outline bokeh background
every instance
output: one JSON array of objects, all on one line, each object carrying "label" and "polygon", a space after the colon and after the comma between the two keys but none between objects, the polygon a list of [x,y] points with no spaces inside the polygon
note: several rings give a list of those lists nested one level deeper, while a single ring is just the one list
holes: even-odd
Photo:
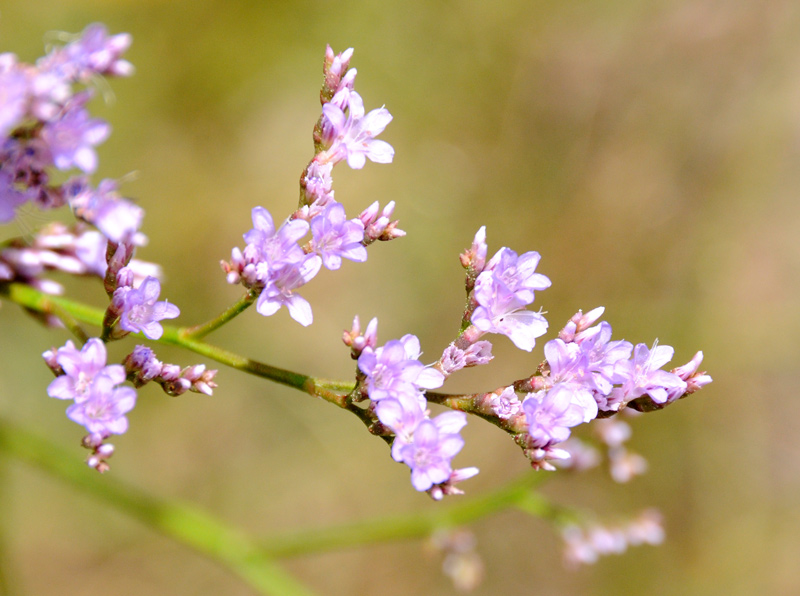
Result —
[{"label": "bokeh background", "polygon": [[[53,31],[77,32],[93,21],[135,36],[128,58],[138,67],[134,78],[111,81],[114,103],[95,102],[95,112],[112,122],[113,134],[99,149],[101,165],[95,180],[135,173],[122,188],[145,208],[149,245],[138,254],[165,267],[164,295],[182,308],[182,324],[201,322],[239,297],[217,266],[250,226],[250,208],[262,204],[280,218],[296,205],[298,175],[312,155],[311,130],[319,112],[320,67],[325,46],[356,48],[357,85],[368,110],[385,104],[395,118],[383,136],[396,150],[395,164],[334,171],[336,196],[353,215],[373,201],[394,201],[407,238],[373,248],[368,263],[323,273],[302,292],[314,306],[315,324],[303,329],[282,312],[267,320],[250,311],[209,339],[278,366],[335,378],[351,378],[353,366],[339,336],[355,315],[380,318],[380,341],[415,332],[432,360],[457,331],[464,292],[458,257],[480,225],[487,225],[490,249],[538,250],[553,287],[537,296],[555,332],[574,311],[603,305],[618,338],[673,345],[679,365],[703,348],[714,384],[665,411],[636,419],[631,446],[649,459],[650,472],[627,485],[615,485],[604,471],[553,478],[545,492],[559,502],[596,511],[602,520],[656,506],[663,511],[669,540],[659,548],[643,547],[572,573],[561,565],[560,541],[546,523],[509,511],[473,526],[487,575],[475,594],[594,595],[791,595],[800,593],[800,420],[798,353],[800,286],[800,4],[791,0],[587,0],[260,2],[196,0],[4,0],[0,8],[0,45],[28,61],[36,60]],[[116,442],[112,475],[157,493],[191,501],[259,535],[437,506],[409,486],[407,471],[352,417],[302,394],[224,369],[214,396],[166,397],[154,387],[142,391],[127,434]],[[5,540],[19,594],[56,595],[110,594],[245,595],[251,592],[225,570],[23,464],[5,461],[2,491]],[[441,557],[414,541],[289,560],[285,567],[323,595],[452,594],[455,590],[440,571]],[[84,455],[80,430],[44,392],[50,379],[38,354],[67,340],[66,333],[38,328],[10,303],[0,308],[0,411]],[[482,469],[464,488],[477,495],[525,472],[528,464],[505,436],[476,419],[465,430],[467,445],[455,463]],[[522,353],[500,337],[494,363],[449,381],[451,390],[490,389],[531,372],[543,355]],[[73,284],[74,294],[102,305],[100,287]],[[191,355],[159,349],[164,361],[195,362]],[[39,225],[40,215],[28,213],[21,230]],[[19,227],[4,226],[3,239],[20,233]],[[112,357],[122,357],[126,346],[113,346]]]}]

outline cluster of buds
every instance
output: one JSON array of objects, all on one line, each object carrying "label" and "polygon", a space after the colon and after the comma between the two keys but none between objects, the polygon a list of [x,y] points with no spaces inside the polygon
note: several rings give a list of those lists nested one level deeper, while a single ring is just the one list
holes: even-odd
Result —
[{"label": "cluster of buds", "polygon": [[137,388],[151,382],[159,383],[166,393],[172,396],[177,396],[190,391],[207,395],[213,395],[213,389],[217,387],[214,379],[218,371],[213,369],[209,371],[203,363],[182,368],[178,365],[163,363],[157,359],[152,349],[142,345],[137,345],[123,363],[128,377]]},{"label": "cluster of buds", "polygon": [[392,221],[392,217],[395,205],[394,201],[390,201],[381,211],[377,200],[358,216],[364,227],[364,244],[368,245],[376,241],[389,241],[406,235],[405,231],[397,229],[398,221]]},{"label": "cluster of buds", "polygon": [[110,468],[107,461],[113,454],[115,449],[113,444],[106,443],[108,436],[100,433],[92,433],[83,438],[81,444],[84,448],[91,450],[91,453],[87,459],[87,465],[92,468],[101,473],[107,472]]},{"label": "cluster of buds", "polygon": [[362,335],[359,317],[355,315],[351,329],[344,331],[342,339],[345,345],[351,348],[351,357],[356,360],[366,348],[374,349],[377,344],[377,318],[371,319]]}]

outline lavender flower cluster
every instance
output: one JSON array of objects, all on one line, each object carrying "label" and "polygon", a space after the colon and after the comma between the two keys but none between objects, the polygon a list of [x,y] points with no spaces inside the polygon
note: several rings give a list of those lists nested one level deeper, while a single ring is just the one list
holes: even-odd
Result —
[{"label": "lavender flower cluster", "polygon": [[[43,353],[46,363],[57,376],[47,389],[51,397],[72,401],[66,416],[88,430],[83,445],[92,450],[88,464],[105,472],[114,447],[105,442],[111,434],[123,434],[128,428],[127,414],[136,405],[136,389],[121,385],[127,380],[142,385],[145,379],[158,381],[168,393],[177,394],[190,390],[211,394],[215,371],[206,371],[202,364],[183,370],[167,364],[158,373],[143,377],[136,368],[106,363],[105,342],[140,332],[149,339],[159,339],[164,331],[159,321],[179,316],[177,306],[158,299],[161,291],[159,266],[132,258],[136,247],[146,244],[147,239],[139,230],[145,212],[131,201],[120,196],[116,180],[105,179],[95,189],[87,178],[99,165],[94,147],[110,136],[110,124],[91,116],[87,107],[94,94],[93,84],[101,77],[130,76],[134,67],[121,57],[131,44],[130,34],[108,35],[103,25],[93,24],[63,46],[56,47],[33,65],[22,63],[12,53],[0,54],[0,224],[15,219],[26,204],[47,210],[69,205],[78,222],[72,225],[49,223],[30,240],[16,238],[0,246],[0,283],[19,282],[51,295],[63,293],[62,285],[44,275],[53,271],[100,278],[111,301],[106,311],[101,337],[87,338],[81,351],[71,342]],[[75,170],[82,172],[60,184],[52,183],[54,172]],[[49,313],[44,319],[51,324],[61,324],[60,319]],[[152,355],[149,369],[157,361]]]},{"label": "lavender flower cluster", "polygon": [[[467,423],[464,412],[447,412],[431,419],[425,391],[443,386],[445,378],[464,367],[487,364],[492,358],[490,341],[481,338],[488,334],[506,335],[518,348],[531,352],[537,338],[545,333],[549,324],[541,313],[525,309],[534,301],[534,292],[550,287],[550,279],[535,270],[541,257],[535,251],[520,255],[503,246],[487,263],[486,228],[481,228],[460,260],[467,271],[466,285],[468,299],[459,336],[447,347],[439,360],[427,368],[420,361],[420,342],[412,334],[376,347],[377,320],[373,320],[362,335],[357,320],[345,339],[358,361],[356,401],[370,398],[370,409],[392,439],[392,458],[411,467],[411,485],[436,497],[460,492],[454,484],[479,472],[475,467],[453,470],[451,460],[465,444],[459,433]],[[668,371],[660,369],[673,357],[672,347],[636,345],[621,340],[611,341],[611,327],[606,321],[594,325],[605,310],[601,307],[584,314],[579,311],[544,349],[545,360],[534,375],[488,393],[476,395],[457,406],[489,418],[512,435],[536,469],[555,470],[551,460],[568,460],[571,453],[560,445],[570,437],[572,428],[597,418],[612,415],[627,407],[640,410],[661,408],[711,382],[711,377],[698,370],[703,354],[699,351],[687,365]],[[618,462],[618,478],[625,476]]]},{"label": "lavender flower cluster", "polygon": [[111,130],[109,124],[90,115],[87,106],[94,93],[91,83],[102,76],[131,76],[133,66],[121,57],[131,43],[130,35],[122,34],[109,37],[103,25],[88,26],[78,38],[62,47],[56,47],[34,65],[19,62],[13,53],[0,54],[0,136],[3,140],[0,146],[0,223],[14,219],[17,208],[30,201],[44,209],[56,208],[69,203],[77,217],[94,225],[115,243],[137,232],[143,213],[140,208],[120,198],[114,181],[104,181],[95,190],[84,176],[75,177],[60,185],[50,184],[50,169],[66,171],[76,168],[86,174],[94,173],[98,162],[94,147],[106,140]]},{"label": "lavender flower cluster", "polygon": [[[239,283],[258,294],[257,311],[264,316],[270,316],[285,306],[293,319],[306,327],[313,322],[311,306],[295,291],[315,277],[323,265],[330,270],[339,270],[343,258],[356,262],[364,262],[367,258],[366,247],[377,240],[387,241],[406,235],[391,219],[394,207],[392,201],[382,210],[376,201],[357,217],[348,220],[343,205],[334,199],[331,171],[338,162],[345,161],[353,169],[361,169],[368,160],[378,163],[390,163],[395,152],[389,144],[376,138],[393,118],[386,108],[375,109],[366,114],[361,96],[354,89],[356,69],[347,69],[353,53],[352,47],[337,56],[328,45],[324,69],[325,80],[321,96],[322,114],[315,129],[315,155],[302,174],[300,207],[277,229],[270,214],[263,206],[252,209],[253,228],[244,235],[245,249],[233,248],[231,262],[221,262],[229,283]],[[300,241],[310,233],[311,237],[302,247]]]}]

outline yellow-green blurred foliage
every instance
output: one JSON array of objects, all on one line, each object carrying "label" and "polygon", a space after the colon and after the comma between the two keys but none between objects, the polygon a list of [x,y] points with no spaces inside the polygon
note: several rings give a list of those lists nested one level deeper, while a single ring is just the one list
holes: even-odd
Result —
[{"label": "yellow-green blurred foliage", "polygon": [[[336,196],[353,215],[375,200],[393,200],[407,238],[371,248],[369,262],[323,273],[302,292],[314,305],[315,325],[303,329],[283,311],[268,320],[249,311],[209,340],[276,365],[333,378],[350,378],[354,367],[339,337],[355,315],[380,318],[380,341],[415,332],[432,361],[458,328],[464,290],[458,256],[485,223],[491,249],[538,250],[553,287],[537,296],[555,331],[577,310],[603,305],[618,338],[674,345],[678,365],[703,348],[714,383],[696,396],[634,422],[633,448],[649,458],[650,472],[626,486],[616,486],[604,472],[553,479],[548,495],[611,517],[655,505],[664,510],[668,541],[661,548],[643,547],[574,573],[562,569],[557,538],[546,524],[512,511],[475,526],[487,576],[476,594],[607,595],[790,595],[800,593],[800,403],[797,396],[800,277],[800,3],[791,0],[371,1],[5,0],[0,7],[0,46],[30,62],[41,54],[48,31],[77,32],[94,20],[133,34],[134,78],[109,81],[116,101],[93,107],[114,126],[111,138],[99,148],[101,166],[95,178],[137,175],[121,189],[144,207],[150,244],[138,254],[164,266],[163,295],[182,308],[181,324],[197,324],[239,297],[217,266],[250,226],[250,209],[262,204],[280,219],[296,205],[299,174],[311,156],[324,47],[355,47],[356,86],[368,110],[385,104],[395,118],[382,137],[396,148],[395,164],[334,171]],[[128,434],[118,439],[111,474],[161,494],[188,499],[257,535],[437,506],[411,488],[406,468],[391,462],[384,443],[368,435],[358,421],[321,401],[223,369],[213,398],[189,394],[173,400],[150,386],[141,391]],[[24,465],[10,462],[2,488],[7,544],[17,583],[29,595],[111,594],[244,595],[250,591],[224,570]],[[49,376],[38,355],[67,338],[66,333],[38,328],[10,303],[0,311],[0,412],[73,447],[78,460],[81,429],[64,418],[64,405],[45,396]],[[450,594],[454,590],[419,543],[410,542],[291,560],[285,566],[322,594]],[[477,494],[526,471],[526,460],[502,433],[475,419],[464,432],[468,444],[455,463],[482,469],[464,488]],[[488,389],[531,372],[542,357],[540,348],[527,355],[499,337],[495,362],[447,385],[454,390]],[[198,361],[191,355],[160,348],[161,359],[186,364]],[[79,294],[102,306],[99,285]],[[37,226],[42,216],[30,212],[24,225]],[[111,358],[122,357],[127,344],[112,347]],[[21,231],[6,225],[3,238]]]}]

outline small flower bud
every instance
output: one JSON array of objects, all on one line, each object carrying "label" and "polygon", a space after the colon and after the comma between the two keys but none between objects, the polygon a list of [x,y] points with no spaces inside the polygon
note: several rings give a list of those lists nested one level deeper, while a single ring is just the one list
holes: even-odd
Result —
[{"label": "small flower bud", "polygon": [[568,343],[574,341],[576,336],[593,325],[602,315],[604,311],[604,307],[598,307],[584,314],[581,310],[571,317],[569,321],[559,333],[559,338]]}]

